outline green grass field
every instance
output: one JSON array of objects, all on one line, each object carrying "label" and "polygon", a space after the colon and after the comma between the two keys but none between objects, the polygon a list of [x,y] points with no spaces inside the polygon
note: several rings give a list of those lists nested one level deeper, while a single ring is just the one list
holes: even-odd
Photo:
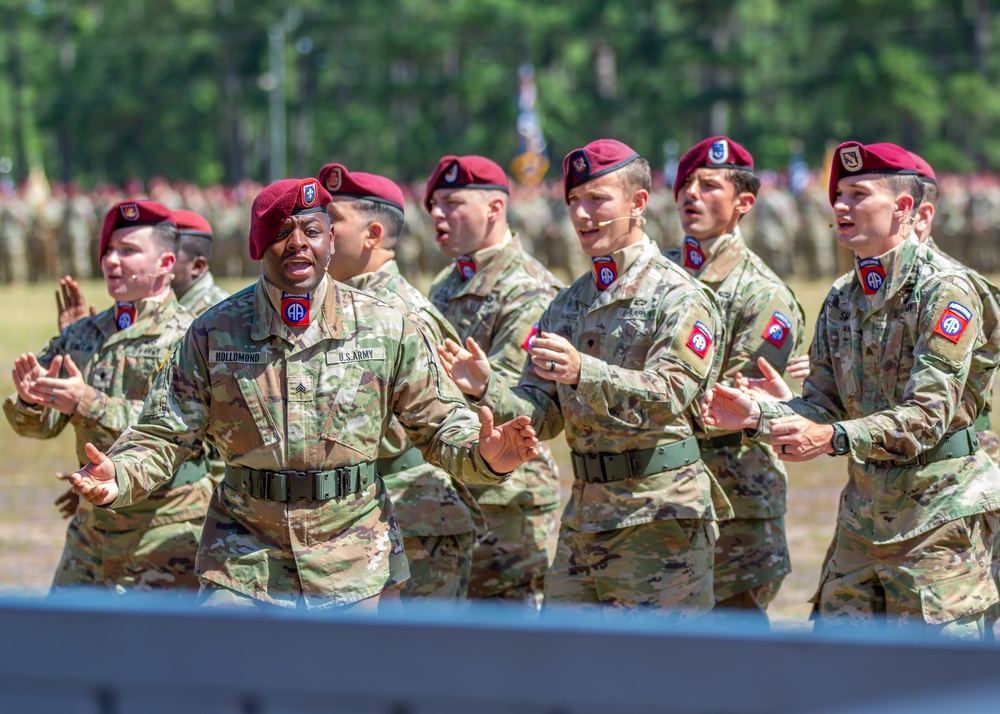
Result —
[{"label": "green grass field", "polygon": [[[52,502],[64,490],[54,473],[77,468],[72,436],[68,430],[54,440],[38,441],[17,437],[5,421],[0,430],[0,452],[5,455],[0,474],[0,592],[44,595],[60,554],[65,526]],[[777,626],[791,629],[807,627],[808,601],[817,583],[821,562],[833,531],[839,493],[845,481],[846,466],[844,460],[822,457],[809,463],[789,465],[789,509],[787,524],[793,567],[770,611]],[[0,316],[0,364],[4,365],[4,394],[14,393],[10,375],[16,355],[40,348],[56,331],[54,285],[0,287],[0,302],[5,308]],[[804,307],[811,326],[829,284],[795,282],[791,283]],[[567,492],[571,474],[565,442],[558,439],[553,442]],[[85,294],[101,308],[109,303],[101,283],[93,282],[85,284]],[[248,284],[244,281],[223,281],[223,286],[232,291]]]}]

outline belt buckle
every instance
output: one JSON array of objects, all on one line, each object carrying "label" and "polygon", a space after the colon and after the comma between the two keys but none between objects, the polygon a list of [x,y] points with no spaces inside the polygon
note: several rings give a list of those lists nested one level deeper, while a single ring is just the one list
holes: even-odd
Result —
[{"label": "belt buckle", "polygon": [[295,470],[280,472],[285,475],[287,481],[286,494],[287,501],[300,500],[315,500],[315,479],[312,471],[305,471]]}]

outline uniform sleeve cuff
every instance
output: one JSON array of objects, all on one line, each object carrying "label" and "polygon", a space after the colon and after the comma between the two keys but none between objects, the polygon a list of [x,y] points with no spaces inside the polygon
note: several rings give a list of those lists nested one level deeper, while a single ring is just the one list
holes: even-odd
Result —
[{"label": "uniform sleeve cuff", "polygon": [[871,433],[865,424],[860,420],[857,419],[838,422],[845,432],[848,438],[851,454],[857,461],[865,461],[871,456],[872,442]]}]

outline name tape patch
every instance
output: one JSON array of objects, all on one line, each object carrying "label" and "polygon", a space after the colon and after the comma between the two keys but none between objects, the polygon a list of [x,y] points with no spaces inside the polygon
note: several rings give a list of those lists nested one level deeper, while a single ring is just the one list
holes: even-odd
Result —
[{"label": "name tape patch", "polygon": [[230,363],[253,364],[260,364],[263,360],[263,355],[259,352],[230,351],[218,350],[209,350],[209,363]]},{"label": "name tape patch", "polygon": [[327,364],[337,364],[364,361],[380,361],[385,359],[385,348],[379,347],[374,348],[364,348],[352,350],[335,350],[326,353],[327,357]]}]

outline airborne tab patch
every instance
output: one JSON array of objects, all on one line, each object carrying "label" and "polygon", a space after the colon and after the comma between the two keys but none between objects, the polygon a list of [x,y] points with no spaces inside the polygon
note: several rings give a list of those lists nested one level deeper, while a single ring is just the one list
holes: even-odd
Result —
[{"label": "airborne tab patch", "polygon": [[775,311],[765,329],[762,336],[769,342],[778,348],[782,347],[792,329],[791,321],[780,311]]},{"label": "airborne tab patch", "polygon": [[966,327],[973,317],[972,312],[966,307],[957,302],[951,301],[944,310],[935,328],[934,332],[944,337],[954,343],[958,343]]},{"label": "airborne tab patch", "polygon": [[701,358],[705,357],[714,339],[714,335],[711,329],[700,320],[696,320],[693,327],[686,344],[691,349]]}]

